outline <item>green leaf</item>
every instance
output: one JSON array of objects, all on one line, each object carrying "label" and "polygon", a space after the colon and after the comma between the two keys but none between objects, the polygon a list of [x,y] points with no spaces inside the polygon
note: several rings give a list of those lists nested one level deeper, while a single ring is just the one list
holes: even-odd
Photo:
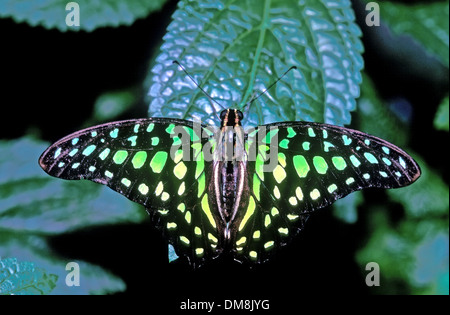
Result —
[{"label": "green leaf", "polygon": [[[48,246],[47,239],[37,233],[32,233],[16,231],[11,231],[3,230],[0,226],[0,238],[2,241],[0,244],[0,253],[6,257],[16,257],[21,261],[33,261],[35,265],[58,277],[58,281],[56,281],[56,286],[51,293],[58,295],[78,295],[101,294],[109,294],[124,291],[126,287],[123,281],[117,277],[97,266],[83,261],[75,261],[56,255],[52,249]],[[80,277],[80,286],[68,286],[65,280],[70,270],[66,270],[66,265],[70,262],[75,262],[79,265]]]},{"label": "green leaf", "polygon": [[58,277],[53,274],[49,274],[44,270],[35,266],[32,262],[20,262],[13,258],[7,258],[5,259],[0,259],[0,295],[45,295],[50,293],[55,288]]},{"label": "green leaf", "polygon": [[419,221],[410,219],[406,220],[395,226],[390,222],[386,209],[375,209],[371,207],[367,212],[369,216],[368,221],[370,225],[371,237],[364,248],[357,253],[356,258],[359,265],[364,266],[369,262],[376,262],[380,265],[381,283],[380,288],[370,288],[376,292],[387,294],[448,294],[448,246],[449,242],[448,229],[448,224],[441,219],[428,219]]},{"label": "green leaf", "polygon": [[77,228],[105,224],[111,224],[119,222],[139,223],[147,217],[144,211],[135,204],[106,187],[87,181],[80,182],[64,181],[50,177],[40,168],[37,162],[40,155],[46,148],[48,144],[26,138],[16,141],[0,141],[0,149],[2,153],[0,157],[0,227],[13,230],[18,229],[24,231],[44,233],[49,235],[73,230]]},{"label": "green leaf", "polygon": [[445,1],[437,1],[414,4],[407,4],[396,2],[385,1],[380,3],[381,17],[390,27],[396,34],[406,34],[411,36],[418,42],[431,54],[437,57],[448,69],[449,65],[449,0]]},{"label": "green leaf", "polygon": [[126,289],[123,281],[97,266],[81,261],[77,261],[80,265],[81,277],[83,284],[79,287],[69,287],[63,282],[67,274],[65,267],[69,261],[65,258],[57,256],[47,244],[48,237],[86,227],[126,222],[131,223],[139,223],[147,218],[145,211],[140,207],[106,187],[86,181],[81,182],[63,181],[49,177],[39,166],[37,161],[40,155],[46,148],[48,144],[27,138],[0,142],[0,210],[0,254],[5,257],[15,257],[23,261],[31,261],[60,278],[55,289],[52,293],[57,294],[97,294],[118,292]]},{"label": "green leaf", "polygon": [[447,96],[441,104],[438,109],[434,122],[434,127],[438,130],[443,130],[448,132],[449,130],[449,97]]},{"label": "green leaf", "polygon": [[364,200],[363,195],[361,191],[357,191],[349,195],[344,198],[337,201],[333,204],[333,215],[337,218],[349,224],[353,224],[357,222],[358,216],[357,208],[362,204]]},{"label": "green leaf", "polygon": [[[381,275],[381,288],[369,288],[372,292],[386,294],[440,294],[445,293],[445,280],[448,275],[448,227],[449,193],[448,185],[443,181],[440,174],[434,170],[419,156],[407,149],[420,166],[422,171],[422,176],[413,185],[399,189],[386,190],[386,194],[401,207],[405,214],[401,218],[391,219],[399,215],[391,212],[393,207],[365,205],[366,221],[369,227],[369,239],[364,242],[366,246],[357,252],[356,259],[361,266],[365,266],[369,262],[375,262],[380,265]],[[379,96],[373,83],[368,76],[363,75],[363,83],[361,89],[361,97],[358,101],[358,129],[380,137],[404,148],[412,141],[409,134],[410,126],[401,122],[396,116],[391,113],[386,104]],[[390,203],[383,201],[383,205]]]},{"label": "green leaf", "polygon": [[[95,102],[94,107],[94,112],[93,117],[94,121],[99,122],[104,122],[117,120],[118,115],[119,116],[131,108],[138,101],[140,89],[134,87],[130,87],[120,90],[108,91],[99,96]],[[91,123],[89,126],[95,125]]]},{"label": "green leaf", "polygon": [[[249,125],[278,121],[301,120],[323,122],[339,125],[348,124],[351,119],[350,112],[356,108],[355,98],[359,96],[360,71],[364,65],[361,55],[363,48],[359,39],[360,31],[354,22],[354,14],[349,1],[345,0],[238,0],[207,0],[193,1],[185,0],[180,2],[161,47],[161,51],[152,70],[151,79],[149,116],[214,119],[212,105],[208,99],[183,72],[171,61],[178,60],[207,92],[225,108],[234,107],[240,108],[254,96],[264,91],[267,87],[292,66],[297,66],[299,70],[293,70],[274,87],[251,105],[247,120]],[[216,104],[216,111],[221,109]]]},{"label": "green leaf", "polygon": [[120,25],[130,25],[138,19],[146,17],[151,13],[160,10],[167,0],[135,0],[131,1],[119,0],[106,0],[100,1],[78,0],[74,2],[79,4],[80,27],[69,27],[66,23],[66,16],[74,11],[71,9],[66,10],[66,5],[72,1],[64,0],[43,0],[39,1],[33,0],[0,0],[0,17],[11,17],[17,22],[26,22],[32,26],[42,26],[48,29],[56,28],[61,31],[74,30],[79,30],[92,31],[101,27],[116,27]]},{"label": "green leaf", "polygon": [[[423,294],[430,294],[449,295],[449,236],[444,231],[436,235],[428,236],[424,241],[419,244],[415,250],[415,257],[417,262],[417,266],[414,271],[414,281],[417,286],[426,287],[425,289],[422,288],[419,292]],[[433,257],[433,259],[429,259],[429,257]]]},{"label": "green leaf", "polygon": [[[363,71],[363,83],[361,86],[361,96],[358,100],[358,113],[359,123],[357,129],[384,139],[400,147],[406,146],[408,141],[408,127],[399,120],[391,111],[384,100],[379,96],[376,88],[370,77]],[[379,127],[383,125],[383,129]]]},{"label": "green leaf", "polygon": [[440,175],[429,167],[422,158],[416,155],[412,154],[413,158],[417,161],[421,168],[422,174],[418,181],[411,186],[395,190],[388,190],[389,196],[394,200],[402,204],[405,208],[407,215],[413,218],[426,218],[431,216],[438,217],[448,215],[449,209],[449,188],[442,179]]}]

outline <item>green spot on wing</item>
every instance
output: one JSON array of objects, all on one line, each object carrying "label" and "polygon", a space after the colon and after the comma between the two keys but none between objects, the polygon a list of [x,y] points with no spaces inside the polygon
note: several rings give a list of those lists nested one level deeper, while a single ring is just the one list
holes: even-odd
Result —
[{"label": "green spot on wing", "polygon": [[186,174],[187,170],[187,169],[186,165],[182,162],[181,162],[175,166],[174,170],[174,174],[179,180],[183,179]]},{"label": "green spot on wing", "polygon": [[359,167],[361,164],[361,163],[356,156],[352,155],[351,154],[350,159],[352,163],[355,167]]},{"label": "green spot on wing", "polygon": [[168,153],[163,151],[160,151],[155,154],[150,163],[150,167],[151,167],[153,172],[156,173],[161,173],[164,167],[168,157]]},{"label": "green spot on wing", "polygon": [[304,156],[300,155],[298,155],[293,157],[293,161],[294,167],[297,173],[300,178],[305,178],[307,175],[310,169],[309,165],[306,160]]},{"label": "green spot on wing", "polygon": [[324,158],[320,156],[316,156],[313,158],[313,162],[314,166],[319,174],[326,174],[328,169],[328,165]]},{"label": "green spot on wing", "polygon": [[82,153],[83,155],[88,156],[95,150],[96,146],[97,145],[88,145],[90,146],[86,147]]},{"label": "green spot on wing", "polygon": [[329,186],[328,189],[329,193],[331,193],[335,192],[338,188],[335,184],[333,184]]},{"label": "green spot on wing", "polygon": [[184,203],[180,203],[177,208],[177,209],[183,213],[184,213],[184,212],[186,208],[185,204]]},{"label": "green spot on wing", "polygon": [[203,212],[205,213],[212,227],[216,228],[216,224],[210,209],[208,201],[208,196],[209,195],[205,194],[202,199],[201,204]]},{"label": "green spot on wing", "polygon": [[287,175],[286,172],[282,166],[278,165],[277,165],[273,172],[273,175],[276,181],[280,184],[285,179]]},{"label": "green spot on wing", "polygon": [[305,142],[307,141],[303,142],[302,146],[305,151],[309,151],[310,149],[310,142]]},{"label": "green spot on wing", "polygon": [[147,152],[145,151],[140,151],[136,153],[132,160],[132,163],[134,168],[137,169],[141,168],[144,164],[147,158]]},{"label": "green spot on wing", "polygon": [[202,174],[198,180],[198,193],[197,197],[201,197],[205,189],[206,184],[205,177],[205,173],[202,173]]},{"label": "green spot on wing", "polygon": [[339,156],[336,156],[332,158],[333,165],[335,166],[337,170],[343,171],[347,166],[347,164],[343,158]]},{"label": "green spot on wing", "polygon": [[173,146],[178,146],[182,144],[181,138],[177,136],[176,136],[174,137],[173,138]]},{"label": "green spot on wing", "polygon": [[250,218],[254,213],[256,206],[256,204],[254,199],[251,195],[250,197],[249,204],[243,219],[242,220],[239,227],[239,231],[241,231],[245,226]]},{"label": "green spot on wing", "polygon": [[174,124],[170,124],[166,129],[166,132],[170,134],[173,134],[174,132],[175,125]]},{"label": "green spot on wing", "polygon": [[365,158],[372,164],[378,164],[378,161],[374,155],[368,152],[364,153]]},{"label": "green spot on wing", "polygon": [[286,155],[284,153],[280,152],[279,154],[278,152],[278,160],[279,164],[285,168],[287,164],[286,163]]},{"label": "green spot on wing", "polygon": [[156,146],[158,145],[160,141],[159,137],[152,137],[151,139],[152,143],[151,141],[152,146]]},{"label": "green spot on wing", "polygon": [[320,193],[318,189],[313,189],[315,190],[311,191],[310,195],[311,199],[316,200],[319,198],[321,194]]},{"label": "green spot on wing", "polygon": [[146,130],[146,131],[150,133],[151,132],[153,131],[155,125],[156,124],[152,123],[150,124],[149,124]]},{"label": "green spot on wing", "polygon": [[266,135],[265,139],[263,141],[264,143],[269,144],[271,143],[273,137],[278,134],[279,130],[278,128],[276,129],[271,129]]},{"label": "green spot on wing", "polygon": [[120,150],[116,152],[113,158],[114,163],[118,164],[122,164],[124,162],[128,155],[128,152],[124,150]]},{"label": "green spot on wing", "polygon": [[385,164],[389,166],[393,165],[392,164],[392,162],[388,159],[384,157],[382,159]]},{"label": "green spot on wing", "polygon": [[131,181],[130,180],[126,178],[122,178],[121,183],[127,187],[129,187],[131,185]]},{"label": "green spot on wing", "polygon": [[147,194],[149,190],[148,186],[144,184],[140,184],[138,188],[139,192],[144,195],[146,195]]},{"label": "green spot on wing", "polygon": [[274,245],[274,241],[268,241],[270,242],[266,242],[264,245],[264,248],[267,249],[271,249]]},{"label": "green spot on wing", "polygon": [[191,220],[192,216],[190,211],[187,211],[185,215],[185,219],[188,224],[192,223],[191,222]]},{"label": "green spot on wing", "polygon": [[291,138],[295,137],[296,133],[297,134],[292,127],[288,127],[290,128],[287,128],[288,134],[289,135],[286,137]]},{"label": "green spot on wing", "polygon": [[266,214],[264,222],[264,226],[267,228],[271,223],[271,219],[269,214]]},{"label": "green spot on wing", "polygon": [[117,129],[119,128],[115,128],[114,130],[110,132],[110,137],[113,138],[117,138],[119,130]]},{"label": "green spot on wing", "polygon": [[69,154],[69,156],[73,157],[78,151],[78,149],[73,149]]},{"label": "green spot on wing", "polygon": [[258,175],[261,179],[262,180],[264,180],[264,172],[263,168],[264,164],[264,159],[262,155],[260,154],[258,154],[256,158],[255,165],[255,170]]},{"label": "green spot on wing", "polygon": [[285,139],[281,141],[279,145],[280,147],[284,149],[288,149],[289,141],[288,139]]},{"label": "green spot on wing", "polygon": [[136,146],[136,144],[137,136],[132,136],[127,139],[127,140],[131,142],[131,146]]},{"label": "green spot on wing", "polygon": [[261,182],[257,174],[255,173],[253,177],[253,192],[257,200],[260,201],[260,190]]},{"label": "green spot on wing", "polygon": [[343,135],[342,137],[344,144],[345,145],[347,146],[351,144],[352,143],[352,139],[347,136],[348,135]]},{"label": "green spot on wing", "polygon": [[180,236],[180,239],[184,244],[189,245],[190,243],[189,239],[188,238],[184,236]]},{"label": "green spot on wing", "polygon": [[186,126],[182,127],[187,131],[190,136],[191,141],[194,142],[200,141],[199,137],[197,135],[192,128]]},{"label": "green spot on wing", "polygon": [[407,168],[406,164],[403,158],[401,157],[400,156],[399,161],[401,166],[405,169]]},{"label": "green spot on wing", "polygon": [[203,173],[205,165],[204,156],[202,151],[197,157],[196,160],[196,166],[195,177],[196,179]]},{"label": "green spot on wing", "polygon": [[109,155],[110,151],[110,150],[111,149],[107,148],[101,152],[99,156],[101,160],[105,160],[108,155]]},{"label": "green spot on wing", "polygon": [[324,150],[325,152],[329,152],[330,148],[335,147],[333,144],[327,141],[325,141],[324,144]]}]

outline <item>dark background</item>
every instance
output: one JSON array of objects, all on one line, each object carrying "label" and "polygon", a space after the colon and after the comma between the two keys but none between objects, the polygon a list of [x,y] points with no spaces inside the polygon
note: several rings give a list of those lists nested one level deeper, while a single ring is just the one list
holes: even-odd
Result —
[{"label": "dark background", "polygon": [[[377,293],[376,289],[366,287],[364,266],[355,265],[354,254],[366,241],[367,223],[364,211],[360,209],[358,224],[349,225],[335,218],[329,209],[324,209],[311,217],[303,233],[270,262],[252,269],[227,260],[215,261],[194,272],[180,260],[168,265],[166,243],[149,222],[138,225],[120,225],[92,228],[52,238],[50,242],[55,251],[68,258],[86,260],[106,268],[122,278],[127,283],[127,291],[121,294],[145,294],[147,302],[175,309],[182,300],[211,301],[223,304],[223,299],[269,299],[272,310],[300,304],[305,295],[363,295]],[[141,85],[151,66],[150,61],[159,48],[177,1],[171,0],[164,7],[162,11],[136,22],[130,27],[104,28],[91,32],[62,32],[15,23],[12,19],[0,19],[2,34],[0,70],[5,81],[1,83],[2,124],[0,130],[3,139],[14,139],[28,134],[52,142],[76,130],[92,115],[94,101],[102,92],[134,85],[142,86],[140,103],[116,119],[146,117],[148,106],[144,99],[148,86]],[[387,49],[403,49],[401,43],[395,43],[384,28],[366,28],[363,22],[365,17],[358,13],[358,21],[364,33],[366,71],[374,81],[382,97],[388,100],[409,100],[406,111],[412,113],[411,124],[414,141],[411,145],[414,150],[424,155],[428,162],[444,172],[444,179],[448,183],[447,155],[427,150],[431,139],[437,143],[448,143],[448,133],[434,131],[432,124],[437,107],[448,88],[448,70],[419,50],[415,56],[422,59],[426,68],[408,68],[400,54],[394,55]],[[376,205],[383,200],[384,191],[363,192],[368,201]],[[390,212],[394,220],[403,216],[401,207],[390,203]],[[366,14],[360,2],[354,1],[355,11]],[[400,283],[396,292],[409,293]],[[386,45],[380,48],[380,37]],[[434,74],[424,76],[423,71]]]}]

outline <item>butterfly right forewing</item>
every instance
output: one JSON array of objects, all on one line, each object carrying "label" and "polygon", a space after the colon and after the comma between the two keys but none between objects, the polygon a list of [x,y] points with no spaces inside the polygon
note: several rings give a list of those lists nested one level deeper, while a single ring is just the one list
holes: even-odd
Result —
[{"label": "butterfly right forewing", "polygon": [[[352,192],[371,187],[386,188],[396,188],[406,186],[414,182],[420,175],[420,168],[410,156],[398,147],[384,140],[355,130],[324,124],[301,122],[286,122],[260,126],[265,129],[263,140],[253,141],[248,150],[248,155],[256,148],[256,160],[248,162],[248,189],[250,193],[248,203],[244,206],[235,226],[234,248],[239,261],[261,262],[267,260],[276,249],[285,244],[301,230],[310,213],[329,205]],[[270,171],[265,171],[263,166],[268,164],[267,157],[275,161]]]}]

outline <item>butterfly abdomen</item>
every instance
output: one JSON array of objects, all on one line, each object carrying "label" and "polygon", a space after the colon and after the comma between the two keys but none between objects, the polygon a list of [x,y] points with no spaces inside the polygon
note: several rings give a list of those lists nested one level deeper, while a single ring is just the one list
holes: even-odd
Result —
[{"label": "butterfly abdomen", "polygon": [[224,180],[222,185],[223,193],[223,202],[225,213],[225,217],[226,221],[229,221],[231,212],[236,198],[236,173],[232,162],[226,162],[223,168],[222,177]]}]

